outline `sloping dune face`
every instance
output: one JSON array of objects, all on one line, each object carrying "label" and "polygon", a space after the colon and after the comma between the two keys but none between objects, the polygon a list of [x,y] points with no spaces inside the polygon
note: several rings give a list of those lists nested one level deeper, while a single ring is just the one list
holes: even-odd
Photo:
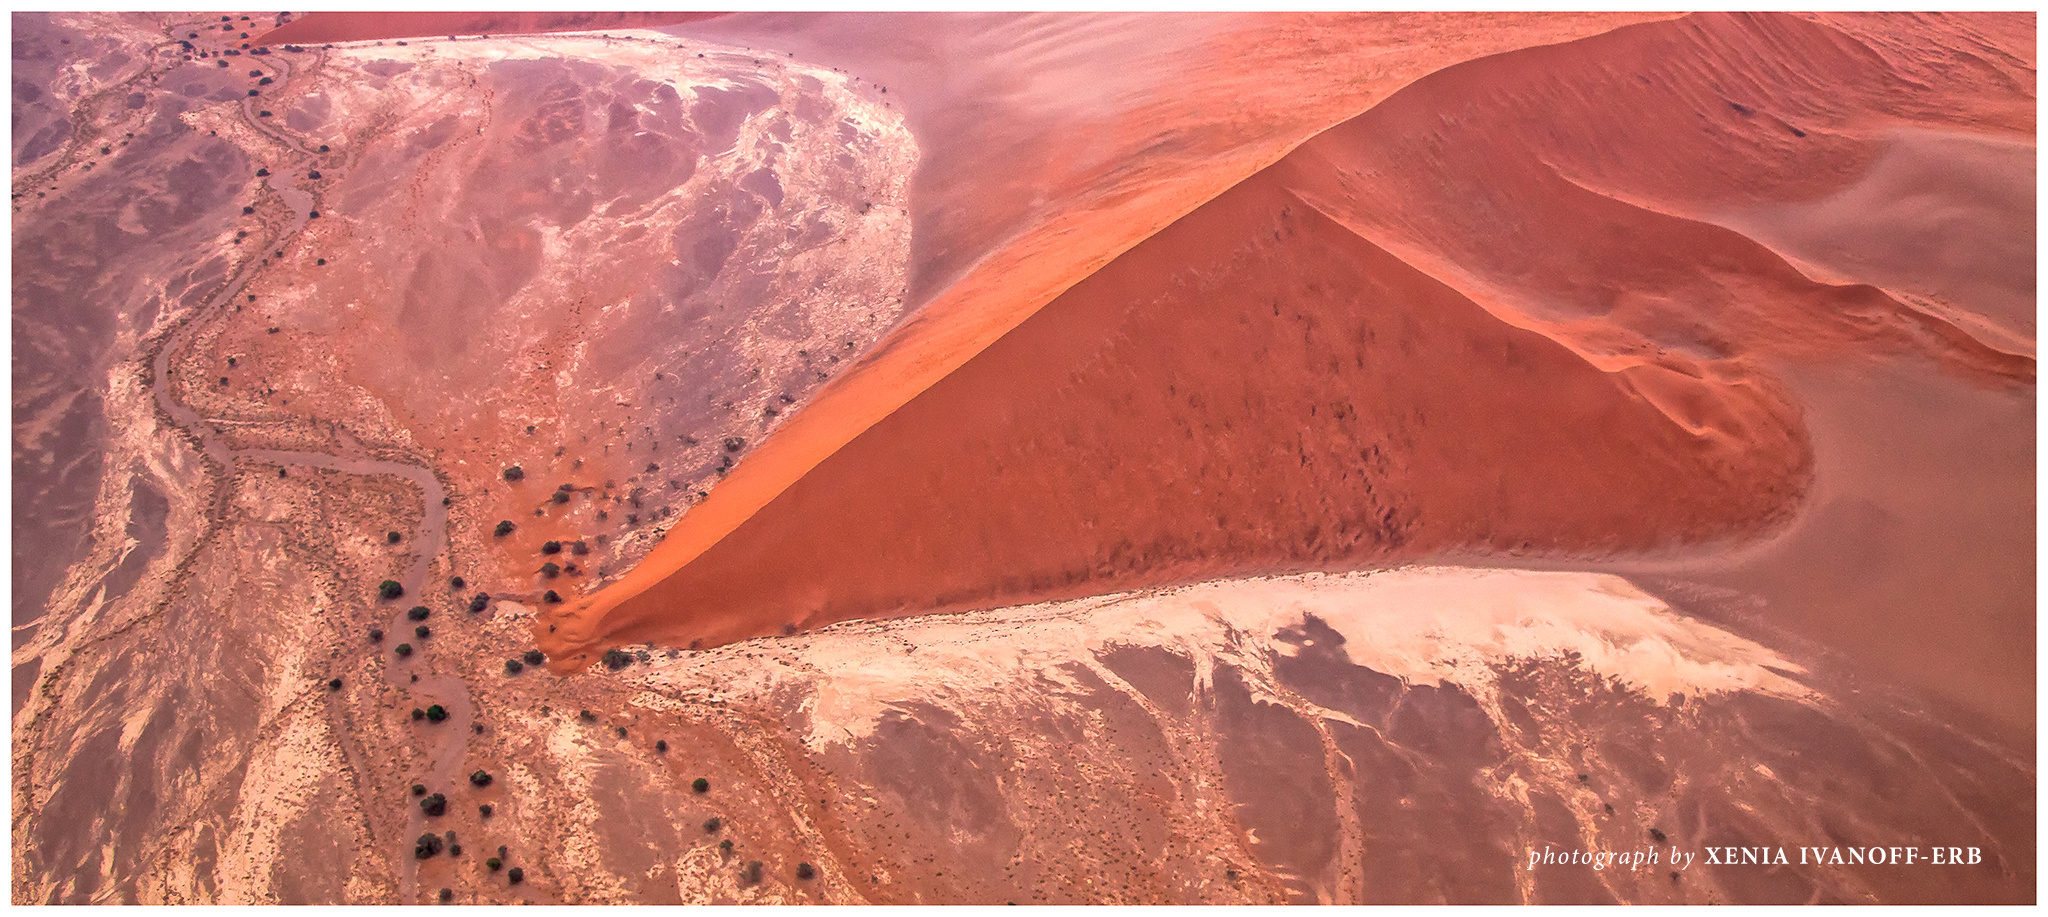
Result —
[{"label": "sloping dune face", "polygon": [[[536,548],[546,540],[585,540],[592,550],[567,577],[544,586],[573,595],[581,579],[646,549],[660,520],[697,497],[734,458],[839,365],[882,333],[902,307],[908,228],[902,205],[917,149],[891,112],[851,91],[842,75],[709,47],[564,36],[540,44],[449,42],[339,51],[328,66],[352,74],[270,102],[288,127],[351,154],[340,166],[290,177],[332,199],[284,268],[254,287],[254,319],[225,329],[218,348],[241,362],[207,367],[197,377],[228,376],[227,391],[190,393],[197,400],[228,398],[227,412],[343,418],[367,410],[404,435],[397,448],[429,448],[481,498],[457,509],[460,542],[491,546],[513,589],[541,592]],[[491,535],[500,519],[517,523],[511,535]]]},{"label": "sloping dune face", "polygon": [[1567,45],[1502,54],[1434,74],[1317,139],[1118,258],[822,462],[720,540],[734,507],[696,527],[687,516],[668,539],[696,544],[560,617],[550,644],[561,655],[620,640],[723,641],[844,618],[963,607],[1245,571],[1382,563],[1447,551],[1601,555],[1760,532],[1786,517],[1808,484],[1809,454],[1794,406],[1773,368],[1917,354],[1980,387],[2031,386],[2032,357],[2002,350],[1872,284],[1816,282],[1767,247],[1704,218],[1772,202],[1820,197],[1857,182],[1899,124],[2031,137],[2024,62],[1998,49],[2002,37],[1944,19],[1893,25],[1884,40],[1791,16],[1715,16],[1633,26]]}]

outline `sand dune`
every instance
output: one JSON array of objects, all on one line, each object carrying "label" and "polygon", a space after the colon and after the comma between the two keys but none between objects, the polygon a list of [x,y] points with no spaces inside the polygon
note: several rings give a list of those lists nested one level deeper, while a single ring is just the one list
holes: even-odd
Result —
[{"label": "sand dune", "polygon": [[[1727,215],[1830,198],[1867,181],[1898,127],[2031,143],[2029,68],[2008,46],[2032,24],[1937,16],[1911,22],[1715,14],[1624,27],[1593,38],[1485,57],[1429,75],[1327,131],[1102,267],[1035,312],[1027,283],[999,297],[970,273],[750,458],[632,574],[593,600],[548,617],[542,643],[568,659],[617,642],[714,643],[836,620],[978,606],[1246,572],[1385,564],[1445,552],[1595,557],[1751,536],[1791,517],[1808,485],[1811,459],[1799,403],[1781,381],[1788,368],[1927,359],[1971,386],[2030,393],[2035,367],[2009,311],[1943,297],[1948,314],[1998,315],[2003,339],[1910,301],[1944,296],[1940,283],[1897,293],[1855,270],[1811,278]],[[948,375],[946,362],[1018,313],[1030,316]],[[893,412],[884,394],[942,375]],[[1117,251],[1083,232],[1068,250]],[[1004,251],[1045,253],[1027,239]]]}]

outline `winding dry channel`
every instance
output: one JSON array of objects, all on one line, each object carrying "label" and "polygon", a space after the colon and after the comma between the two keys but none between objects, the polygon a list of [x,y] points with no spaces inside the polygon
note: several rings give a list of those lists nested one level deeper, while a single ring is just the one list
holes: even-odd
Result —
[{"label": "winding dry channel", "polygon": [[[176,427],[186,433],[225,475],[238,464],[321,469],[353,475],[400,477],[417,487],[424,505],[423,521],[412,535],[407,566],[396,578],[409,596],[422,594],[432,560],[446,548],[447,531],[444,487],[429,467],[404,462],[348,457],[326,453],[228,447],[215,423],[174,398],[170,382],[170,362],[187,346],[200,326],[221,316],[270,261],[260,257],[250,261],[177,328],[157,350],[153,362],[152,389],[157,404]],[[450,714],[445,721],[423,732],[433,744],[428,772],[416,779],[432,789],[450,785],[467,754],[475,711],[467,685],[459,676],[414,673],[428,650],[423,640],[416,655],[386,668],[386,677],[420,706],[439,704]],[[249,127],[277,141],[301,157],[291,169],[274,169],[266,181],[292,213],[289,226],[267,242],[264,251],[274,250],[301,232],[320,202],[316,194],[297,187],[293,176],[320,164],[320,155],[256,115],[256,99],[242,100],[242,118]],[[407,831],[393,840],[400,902],[413,902],[418,894],[418,862],[411,849],[414,837],[425,828],[426,817],[418,806],[408,805]],[[275,69],[277,90],[284,87],[292,75],[291,65],[276,54],[250,59],[251,66]],[[403,601],[395,603],[384,631],[395,636],[408,631]],[[357,773],[366,773],[361,750],[354,742],[340,743]],[[349,734],[340,705],[329,705],[330,717],[339,736]],[[364,798],[366,810],[392,803],[388,800]]]}]

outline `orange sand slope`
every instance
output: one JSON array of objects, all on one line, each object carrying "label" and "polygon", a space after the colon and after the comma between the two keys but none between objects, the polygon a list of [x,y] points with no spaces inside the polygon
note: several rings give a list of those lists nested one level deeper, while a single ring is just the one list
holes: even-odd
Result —
[{"label": "orange sand slope", "polygon": [[[1804,17],[1713,15],[1632,26],[1569,44],[1490,56],[1429,76],[1318,138],[1124,254],[1034,313],[1031,292],[1060,282],[1028,270],[1013,292],[973,271],[748,459],[625,581],[539,622],[541,645],[568,661],[606,644],[644,640],[718,642],[838,620],[1087,593],[1236,572],[1374,564],[1454,550],[1610,553],[1758,531],[1785,517],[1808,481],[1805,433],[1772,368],[1921,355],[1978,386],[2032,388],[2032,355],[1965,331],[1983,311],[1929,289],[1893,292],[1843,275],[1818,283],[1726,223],[1756,207],[1822,197],[1855,183],[1901,125],[2032,142],[2031,17]],[[1064,266],[1120,250],[1100,230],[1010,247]],[[964,354],[972,358],[895,409],[889,397]],[[972,342],[1024,314],[1030,316],[985,351]]]},{"label": "orange sand slope", "polygon": [[313,12],[256,37],[255,45],[312,44],[414,37],[500,35],[647,28],[696,21],[723,15],[715,12],[344,12]]}]

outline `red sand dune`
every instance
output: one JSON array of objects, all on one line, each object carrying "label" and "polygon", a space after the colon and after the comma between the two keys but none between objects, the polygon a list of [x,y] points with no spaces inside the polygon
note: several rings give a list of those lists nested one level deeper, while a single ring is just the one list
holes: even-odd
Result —
[{"label": "red sand dune", "polygon": [[256,37],[254,45],[313,44],[415,37],[498,35],[646,28],[697,21],[724,15],[716,12],[348,12],[313,12]]},{"label": "red sand dune", "polygon": [[[1314,140],[1125,253],[1099,225],[1021,240],[1005,250],[1055,267],[987,273],[985,260],[752,456],[634,572],[610,590],[544,618],[536,637],[567,664],[608,643],[728,641],[799,625],[1112,590],[1231,573],[1375,565],[1450,551],[1603,554],[1756,533],[1788,515],[1806,484],[1810,458],[1799,416],[1775,371],[1917,353],[1977,386],[2032,386],[2034,363],[1871,284],[1814,282],[1769,248],[1709,220],[1772,204],[1818,199],[1853,184],[1901,125],[2032,138],[2031,17],[1806,17],[1712,15],[1626,27],[1582,41],[1485,57],[1429,76]],[[1033,292],[1061,283],[1053,268],[1086,278],[1036,312]],[[1097,271],[1078,252],[1119,255]]]}]

